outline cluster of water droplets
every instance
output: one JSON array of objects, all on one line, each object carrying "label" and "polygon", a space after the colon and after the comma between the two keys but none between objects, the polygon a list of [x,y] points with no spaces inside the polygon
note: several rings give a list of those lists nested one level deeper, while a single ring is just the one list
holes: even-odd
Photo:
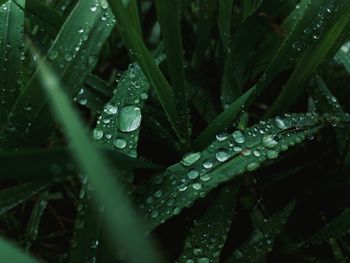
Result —
[{"label": "cluster of water droplets", "polygon": [[[264,161],[277,158],[281,151],[285,151],[289,147],[299,143],[305,139],[308,130],[303,131],[302,126],[315,125],[319,119],[313,114],[303,115],[295,114],[287,115],[267,121],[263,121],[245,131],[238,130],[230,134],[218,134],[216,140],[207,149],[202,152],[192,152],[184,156],[181,162],[170,167],[164,174],[158,175],[144,188],[138,189],[141,195],[139,207],[144,213],[147,220],[151,221],[159,216],[157,220],[162,221],[174,214],[178,214],[184,206],[190,206],[194,200],[200,197],[204,197],[209,191],[220,183],[231,179],[236,175],[257,170]],[[154,193],[162,191],[162,197],[155,197]],[[147,196],[142,196],[142,193],[152,193]],[[229,161],[230,165],[226,165]]]}]

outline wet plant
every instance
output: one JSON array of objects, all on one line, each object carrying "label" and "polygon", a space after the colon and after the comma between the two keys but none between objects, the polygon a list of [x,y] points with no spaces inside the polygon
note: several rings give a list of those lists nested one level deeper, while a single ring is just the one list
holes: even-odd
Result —
[{"label": "wet plant", "polygon": [[0,0],[0,7],[0,201],[0,262],[142,263],[175,262],[190,263],[349,262],[350,200],[348,196],[350,164],[350,89],[350,2],[343,0],[187,0]]}]

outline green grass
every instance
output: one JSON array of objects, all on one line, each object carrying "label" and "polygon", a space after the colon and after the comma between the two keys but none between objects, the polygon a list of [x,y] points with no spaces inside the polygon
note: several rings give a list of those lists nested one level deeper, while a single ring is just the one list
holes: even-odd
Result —
[{"label": "green grass", "polygon": [[350,2],[345,0],[187,0],[1,0],[0,5],[0,161],[0,262],[106,263],[121,262],[146,263],[180,262],[187,263],[273,263],[348,262],[350,258],[349,234],[350,110]]}]

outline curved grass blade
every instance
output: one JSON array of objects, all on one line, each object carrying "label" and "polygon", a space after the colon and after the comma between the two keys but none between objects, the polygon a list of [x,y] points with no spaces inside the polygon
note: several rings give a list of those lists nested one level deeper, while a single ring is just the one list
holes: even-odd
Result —
[{"label": "curved grass blade", "polygon": [[251,127],[244,131],[237,130],[233,134],[227,135],[218,135],[216,140],[205,151],[193,153],[186,155],[182,161],[168,168],[163,174],[159,174],[139,189],[140,194],[137,197],[139,209],[150,230],[173,216],[179,214],[183,208],[191,206],[195,200],[208,194],[208,192],[223,183],[233,179],[244,173],[253,171],[259,168],[261,164],[269,160],[277,158],[280,152],[287,150],[289,147],[301,143],[308,136],[316,133],[322,126],[320,118],[312,114],[291,114],[266,121]]},{"label": "curved grass blade", "polygon": [[[99,52],[103,44],[113,28],[114,22],[113,16],[107,6],[101,4],[95,0],[80,0],[75,7],[65,22],[47,54],[47,61],[67,87],[66,92],[71,97],[76,95],[84,81],[96,65]],[[24,89],[11,110],[6,127],[4,143],[6,148],[13,148],[21,143],[21,147],[37,145],[42,143],[44,135],[49,134],[52,123],[49,116],[49,111],[47,107],[47,96],[40,88],[38,72],[36,72]]]},{"label": "curved grass blade", "polygon": [[228,258],[225,262],[240,263],[242,262],[247,263],[258,263],[263,262],[266,256],[272,249],[276,238],[279,233],[287,221],[295,206],[295,203],[291,203],[273,215],[269,218],[261,225],[254,231],[249,240],[242,244],[240,248],[234,251],[233,255]]},{"label": "curved grass blade", "polygon": [[[14,1],[9,0],[0,6],[0,51],[1,55],[0,60],[0,103],[1,107],[0,114],[0,126],[3,126],[3,124],[21,90],[22,69],[24,56],[24,37],[23,33],[24,29],[24,12]],[[25,0],[19,0],[17,1],[23,5],[25,5]]]},{"label": "curved grass blade", "polygon": [[[50,179],[51,180],[62,180],[77,173],[77,168],[70,158],[68,148],[56,148],[44,150],[28,150],[4,152],[0,152],[0,165],[2,169],[0,177],[1,180],[19,181],[40,180]],[[99,152],[104,155],[106,159],[108,159],[112,167],[127,170],[132,170],[140,168],[155,169],[159,169],[161,168],[149,162],[131,158],[126,155],[111,149],[99,148]],[[17,164],[21,162],[21,166]]]},{"label": "curved grass blade", "polygon": [[183,56],[182,41],[180,24],[181,6],[181,0],[155,0],[158,20],[160,24],[167,60],[168,71],[170,76],[180,124],[188,131],[185,133],[187,142],[190,140],[190,119],[187,101],[187,93],[185,87],[185,80]]},{"label": "curved grass blade", "polygon": [[350,17],[349,13],[345,13],[324,35],[314,48],[306,51],[299,60],[299,61],[292,75],[272,106],[268,111],[267,116],[271,116],[275,115],[279,112],[286,112],[290,106],[298,100],[302,94],[305,89],[303,88],[305,83],[324,59],[346,27]]},{"label": "curved grass blade", "polygon": [[130,201],[124,196],[122,188],[118,182],[112,179],[111,170],[109,166],[104,159],[92,146],[80,120],[73,107],[71,106],[67,97],[63,92],[58,79],[46,64],[44,60],[39,60],[39,76],[52,104],[53,111],[58,120],[62,125],[66,135],[70,143],[70,148],[73,156],[83,173],[87,176],[88,180],[92,187],[97,205],[97,207],[104,206],[106,215],[104,218],[114,245],[119,245],[121,249],[125,250],[131,262],[143,262],[148,263],[161,262],[150,241],[145,239],[143,227],[136,214],[131,208]]},{"label": "curved grass blade", "polygon": [[18,248],[9,242],[4,239],[5,238],[0,237],[0,255],[2,259],[4,262],[19,263],[39,263],[39,261],[35,259],[28,255],[27,255]]},{"label": "curved grass blade", "polygon": [[39,197],[35,204],[30,217],[27,227],[26,240],[28,241],[26,242],[26,246],[27,252],[30,248],[33,241],[34,242],[37,238],[39,227],[42,217],[47,205],[48,191],[47,191],[43,193],[39,196]]},{"label": "curved grass blade", "polygon": [[[332,26],[340,21],[337,19],[346,15],[347,11],[350,7],[350,2],[346,1],[307,0],[303,0],[300,6],[305,7],[300,11],[296,12],[299,16],[293,20],[294,24],[285,40],[281,45],[277,52],[256,85],[247,91],[213,121],[198,137],[194,143],[195,149],[203,149],[215,136],[219,132],[229,124],[236,119],[243,108],[245,109],[253,103],[262,93],[275,77],[282,71],[291,66],[292,62],[298,60],[307,50],[309,54],[317,46]],[[320,16],[324,18],[318,27],[317,24]]]},{"label": "curved grass blade", "polygon": [[219,261],[220,254],[226,240],[234,214],[235,205],[237,200],[237,196],[239,189],[239,182],[234,181],[223,188],[213,201],[212,203],[205,213],[199,219],[195,221],[195,224],[191,231],[190,236],[186,239],[184,252],[180,257],[178,262],[188,263],[191,259],[194,263],[198,259],[198,262],[210,262],[214,263]]},{"label": "curved grass blade", "polygon": [[176,109],[174,94],[169,84],[157,65],[154,59],[132,25],[128,21],[128,17],[122,0],[117,0],[115,1],[109,0],[109,2],[118,22],[119,29],[122,34],[123,41],[131,54],[140,66],[142,69],[150,84],[154,89],[165,112],[173,128],[179,139],[186,143],[185,134],[189,131],[180,126],[178,113]]},{"label": "curved grass blade", "polygon": [[51,183],[47,181],[43,181],[39,182],[30,182],[22,184],[2,190],[0,192],[0,215],[1,215],[5,213],[9,210],[19,205],[27,200],[32,197],[43,191],[49,187]]}]

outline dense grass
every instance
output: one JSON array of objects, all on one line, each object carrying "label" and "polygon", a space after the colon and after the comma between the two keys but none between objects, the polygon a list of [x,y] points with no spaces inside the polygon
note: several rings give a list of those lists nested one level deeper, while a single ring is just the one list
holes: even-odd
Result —
[{"label": "dense grass", "polygon": [[350,184],[350,89],[350,2],[345,0],[128,0],[0,0],[0,227],[0,262],[28,263],[41,262],[101,263],[120,262],[147,263],[170,262],[197,263],[225,262],[229,263],[310,262],[349,262],[350,200],[348,196]]}]

